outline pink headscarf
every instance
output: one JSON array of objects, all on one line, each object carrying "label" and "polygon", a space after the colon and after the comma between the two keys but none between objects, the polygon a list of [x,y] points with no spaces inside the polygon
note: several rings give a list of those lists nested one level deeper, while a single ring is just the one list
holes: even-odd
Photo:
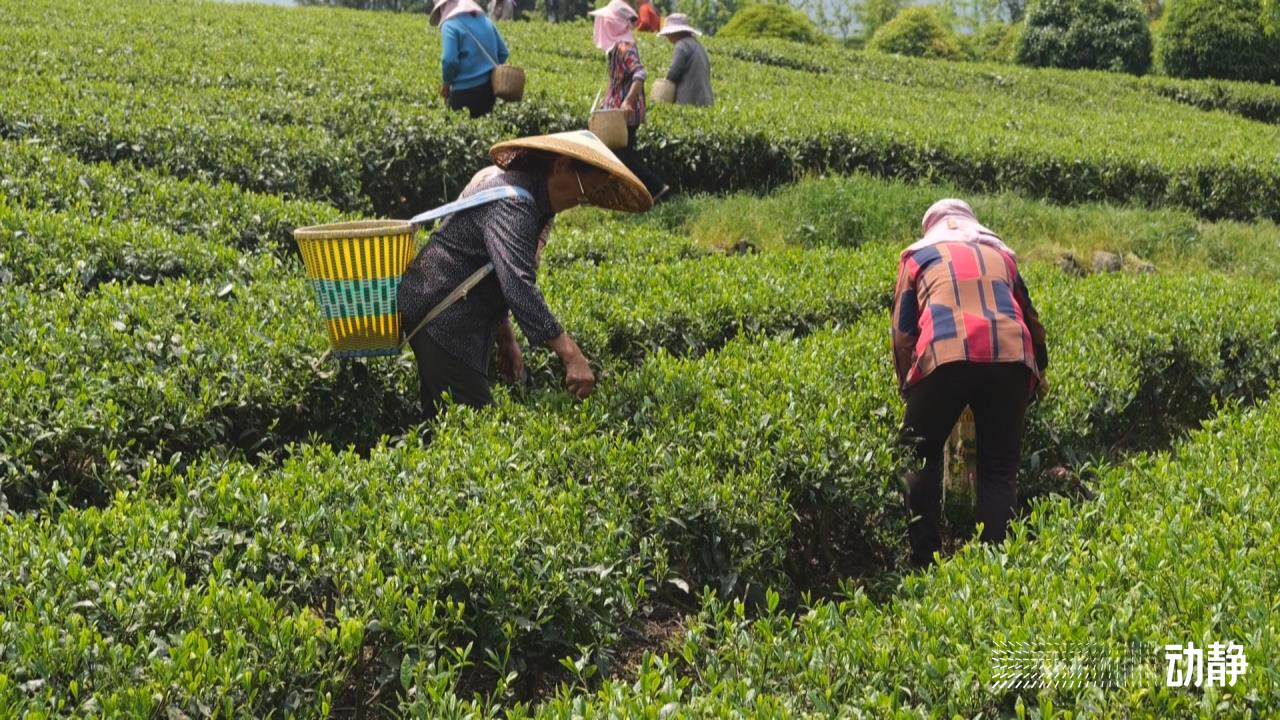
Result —
[{"label": "pink headscarf", "polygon": [[965,201],[957,199],[943,199],[933,204],[926,212],[922,220],[923,237],[905,249],[900,256],[904,259],[914,253],[937,244],[950,242],[971,243],[981,243],[995,248],[1016,259],[1016,254],[1004,244],[998,235],[979,223],[972,209]]},{"label": "pink headscarf", "polygon": [[473,0],[436,0],[430,17],[432,25],[438,25],[456,16],[464,14],[485,14],[484,9]]},{"label": "pink headscarf", "polygon": [[597,48],[607,52],[620,42],[636,43],[632,32],[633,24],[638,17],[637,13],[622,0],[610,0],[609,4],[602,8],[589,12],[594,18],[594,42]]}]

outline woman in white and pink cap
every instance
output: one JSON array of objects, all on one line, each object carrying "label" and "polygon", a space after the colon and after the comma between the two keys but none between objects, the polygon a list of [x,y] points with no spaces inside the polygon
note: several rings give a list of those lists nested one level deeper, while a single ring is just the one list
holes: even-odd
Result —
[{"label": "woman in white and pink cap", "polygon": [[635,144],[638,127],[644,122],[646,111],[644,84],[647,77],[632,32],[639,15],[623,0],[611,0],[607,6],[588,13],[594,18],[594,41],[597,47],[606,53],[608,64],[608,90],[601,104],[602,109],[621,109],[625,112],[628,129],[628,143],[626,147],[615,151],[616,155],[642,182],[655,200],[660,199],[669,189],[665,182],[643,162],[635,151]]},{"label": "woman in white and pink cap", "polygon": [[666,79],[676,85],[676,104],[710,106],[715,102],[711,86],[709,60],[706,50],[697,39],[702,33],[691,26],[687,14],[675,13],[669,16],[658,35],[665,37],[674,45],[672,60]]}]

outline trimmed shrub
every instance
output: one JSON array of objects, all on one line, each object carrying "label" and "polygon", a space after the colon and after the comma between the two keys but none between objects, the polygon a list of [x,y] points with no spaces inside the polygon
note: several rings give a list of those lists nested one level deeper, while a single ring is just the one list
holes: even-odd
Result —
[{"label": "trimmed shrub", "polygon": [[954,60],[963,59],[965,54],[953,32],[947,28],[935,9],[930,7],[911,7],[902,11],[893,19],[878,29],[868,45],[869,49],[881,52],[927,58]]},{"label": "trimmed shrub", "polygon": [[1017,51],[1017,62],[1029,66],[1121,71],[1139,75],[1145,74],[1151,67],[1153,41],[1145,13],[1135,0],[1040,0],[1029,12]]},{"label": "trimmed shrub", "polygon": [[717,35],[726,38],[776,38],[811,44],[822,42],[822,34],[809,18],[803,13],[784,5],[766,4],[754,4],[743,8],[735,14]]},{"label": "trimmed shrub", "polygon": [[1171,76],[1185,78],[1217,78],[1265,82],[1280,81],[1280,33],[1265,34],[1260,18],[1260,0],[1178,0],[1169,9],[1158,43],[1158,57],[1161,68]]}]

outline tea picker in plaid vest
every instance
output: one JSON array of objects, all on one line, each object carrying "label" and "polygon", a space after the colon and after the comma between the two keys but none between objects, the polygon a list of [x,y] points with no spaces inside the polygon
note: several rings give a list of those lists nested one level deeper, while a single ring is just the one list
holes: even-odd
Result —
[{"label": "tea picker in plaid vest", "polygon": [[1030,398],[1048,389],[1043,377],[1048,361],[1045,333],[1017,267],[1016,256],[995,233],[979,223],[968,203],[950,198],[931,205],[922,222],[923,237],[901,253],[893,306],[893,359],[901,392],[907,401],[901,434],[921,465],[906,476],[908,503],[912,516],[909,527],[913,564],[928,565],[941,547],[942,453],[946,439],[965,407],[971,408],[976,428],[977,460],[977,521],[983,524],[982,541],[996,543],[1003,541],[1017,501],[1016,473],[1020,460],[1024,412]]}]

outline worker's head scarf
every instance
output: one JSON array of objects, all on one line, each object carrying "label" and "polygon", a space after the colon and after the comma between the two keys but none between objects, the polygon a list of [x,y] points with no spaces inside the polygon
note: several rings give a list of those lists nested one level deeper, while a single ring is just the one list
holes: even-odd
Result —
[{"label": "worker's head scarf", "polygon": [[430,18],[431,25],[438,25],[456,16],[466,14],[484,14],[484,9],[473,0],[436,0]]},{"label": "worker's head scarf", "polygon": [[901,254],[904,259],[911,254],[940,243],[952,242],[985,244],[1000,250],[1012,257],[1016,257],[1014,252],[1004,244],[998,235],[978,222],[976,216],[971,208],[965,201],[957,199],[945,199],[934,203],[926,212],[921,223],[923,237],[905,249]]},{"label": "worker's head scarf", "polygon": [[622,0],[612,0],[605,7],[589,12],[594,18],[594,43],[600,49],[607,52],[620,42],[635,43],[632,31],[634,22],[638,19],[638,14]]}]

